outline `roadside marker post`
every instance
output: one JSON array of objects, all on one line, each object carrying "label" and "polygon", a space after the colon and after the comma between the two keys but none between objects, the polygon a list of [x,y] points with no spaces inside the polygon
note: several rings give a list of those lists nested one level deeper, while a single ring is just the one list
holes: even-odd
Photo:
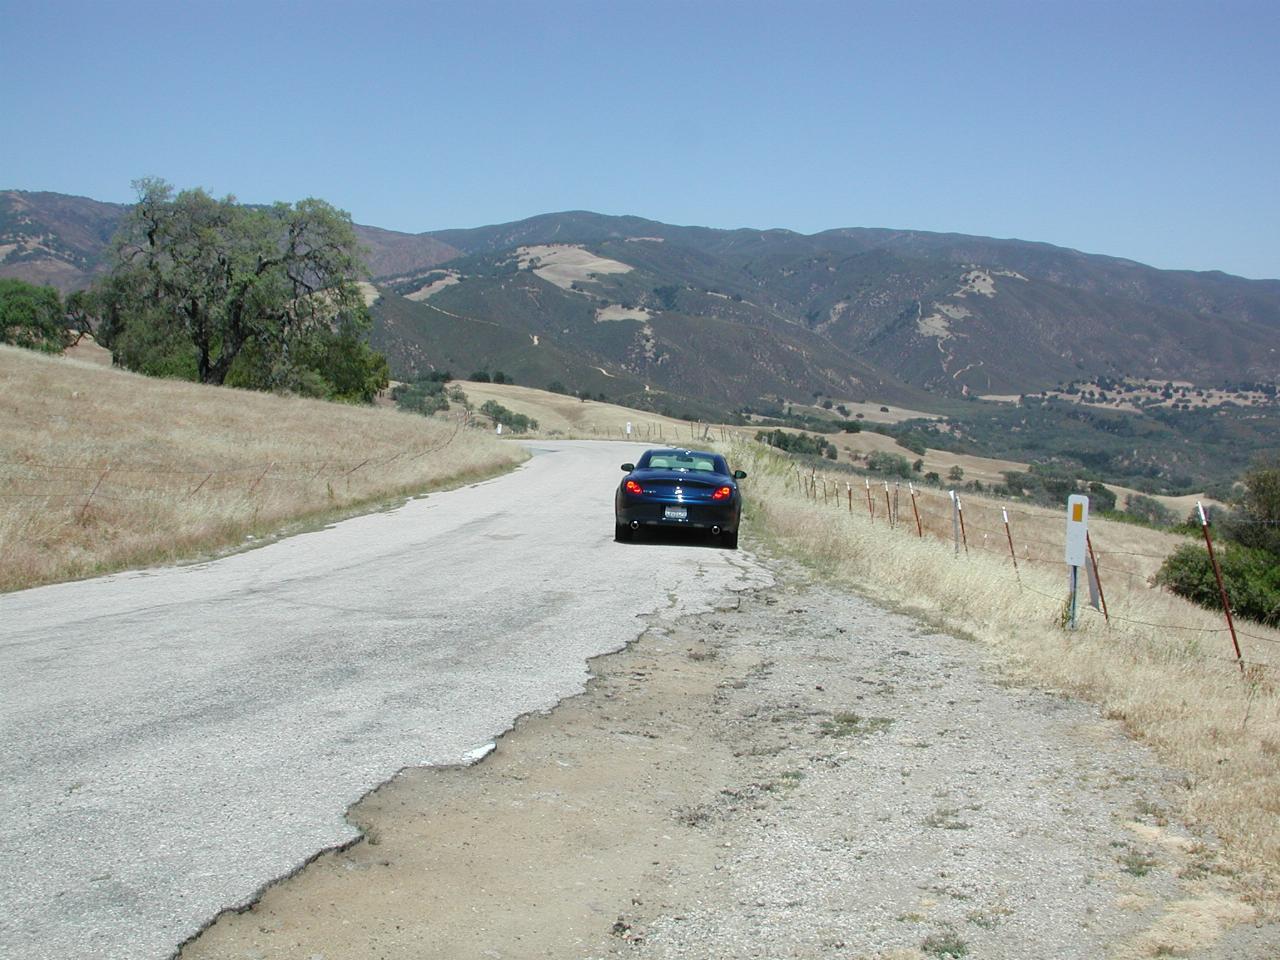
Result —
[{"label": "roadside marker post", "polygon": [[872,522],[874,521],[874,510],[872,498],[870,490],[869,478],[864,478],[869,515]]},{"label": "roadside marker post", "polygon": [[919,539],[923,537],[922,529],[922,525],[918,509],[916,498],[916,492],[912,483],[909,482],[909,489]]},{"label": "roadside marker post", "polygon": [[627,421],[625,427],[625,433],[629,438],[632,434],[633,430],[633,426],[631,421]]},{"label": "roadside marker post", "polygon": [[851,483],[847,481],[846,484],[848,500],[848,509],[851,515],[852,511],[852,488]]},{"label": "roadside marker post", "polygon": [[1240,669],[1244,670],[1242,655],[1235,629],[1228,596],[1221,574],[1219,564],[1214,551],[1209,529],[1209,522],[1201,502],[1197,500],[1196,504],[1212,567],[1214,571],[1229,630]]},{"label": "roadside marker post", "polygon": [[496,428],[496,434],[500,436],[502,433],[502,426],[503,426],[501,422],[498,422]]},{"label": "roadside marker post", "polygon": [[886,502],[886,510],[888,523],[892,527],[894,523],[894,517],[892,507],[890,500],[889,486],[886,480],[884,483],[884,490]]},{"label": "roadside marker post", "polygon": [[963,508],[960,496],[957,492],[955,500],[956,502],[956,509],[959,520],[960,531],[964,550],[966,557],[968,556],[967,535],[963,513]]},{"label": "roadside marker post", "polygon": [[1075,630],[1078,625],[1078,598],[1079,570],[1087,564],[1088,538],[1087,528],[1089,505],[1089,497],[1074,493],[1067,500],[1067,522],[1065,552],[1065,560],[1069,570],[1069,585],[1068,618],[1070,629]]}]

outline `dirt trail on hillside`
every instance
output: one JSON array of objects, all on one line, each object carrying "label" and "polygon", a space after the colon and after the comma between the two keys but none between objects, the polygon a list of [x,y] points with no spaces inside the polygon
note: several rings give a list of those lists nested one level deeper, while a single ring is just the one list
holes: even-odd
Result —
[{"label": "dirt trail on hillside", "polygon": [[367,837],[347,850],[324,855],[241,914],[227,914],[181,952],[182,958],[660,958],[833,957],[1128,958],[1163,956],[1262,960],[1280,955],[1280,932],[1234,896],[1211,839],[1193,836],[1172,820],[1182,782],[1087,705],[1006,684],[983,661],[983,650],[784,569],[777,587],[730,598],[713,613],[651,628],[626,651],[597,659],[589,689],[548,714],[524,718],[476,767],[408,770],[350,811]]}]

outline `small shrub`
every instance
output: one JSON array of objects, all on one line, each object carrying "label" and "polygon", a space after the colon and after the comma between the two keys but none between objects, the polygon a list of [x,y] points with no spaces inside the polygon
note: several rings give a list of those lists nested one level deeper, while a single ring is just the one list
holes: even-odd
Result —
[{"label": "small shrub", "polygon": [[1172,526],[1176,521],[1176,514],[1158,501],[1151,497],[1141,494],[1129,495],[1125,502],[1124,512],[1134,518],[1153,526]]},{"label": "small shrub", "polygon": [[924,953],[940,958],[962,958],[968,955],[968,946],[966,942],[957,936],[954,932],[949,931],[942,934],[931,935],[922,942],[921,949]]},{"label": "small shrub", "polygon": [[868,469],[874,472],[895,476],[905,479],[909,478],[911,474],[911,467],[906,458],[900,455],[881,451],[876,451],[869,455],[867,462]]},{"label": "small shrub", "polygon": [[495,425],[501,424],[505,428],[517,433],[525,433],[537,430],[539,425],[537,420],[522,414],[518,414],[490,399],[480,406],[480,413],[490,418]]},{"label": "small shrub", "polygon": [[[1223,544],[1217,552],[1224,585],[1235,614],[1272,626],[1280,625],[1280,566],[1273,555],[1266,551],[1237,545]],[[1195,544],[1185,544],[1166,559],[1155,576],[1155,583],[1166,587],[1174,593],[1207,608],[1222,610],[1221,599],[1207,550]]]}]

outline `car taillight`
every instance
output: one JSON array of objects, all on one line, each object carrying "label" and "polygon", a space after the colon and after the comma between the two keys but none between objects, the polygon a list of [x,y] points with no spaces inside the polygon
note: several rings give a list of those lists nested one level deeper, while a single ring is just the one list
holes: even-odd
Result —
[{"label": "car taillight", "polygon": [[712,499],[717,501],[726,499],[732,495],[732,489],[726,485],[714,491]]},{"label": "car taillight", "polygon": [[625,484],[625,489],[628,494],[639,495],[643,494],[643,489],[635,480],[628,480]]}]

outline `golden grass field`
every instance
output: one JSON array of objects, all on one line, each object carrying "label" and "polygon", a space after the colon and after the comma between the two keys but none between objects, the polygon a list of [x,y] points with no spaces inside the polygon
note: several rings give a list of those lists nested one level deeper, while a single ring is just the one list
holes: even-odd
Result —
[{"label": "golden grass field", "polygon": [[318,523],[439,487],[494,474],[525,458],[523,450],[477,431],[460,431],[457,420],[433,419],[392,411],[142,377],[85,360],[49,356],[0,345],[0,590],[11,590],[133,567],[189,559],[272,535],[285,526]]},{"label": "golden grass field", "polygon": [[918,498],[924,535],[920,538],[905,485],[898,494],[898,523],[889,526],[883,486],[873,487],[874,520],[867,507],[865,486],[855,487],[850,511],[846,476],[819,477],[809,489],[791,461],[759,444],[738,442],[724,448],[735,466],[748,470],[747,497],[752,527],[782,551],[858,591],[988,645],[1000,667],[1019,679],[1093,701],[1186,776],[1185,817],[1212,830],[1222,839],[1239,892],[1260,909],[1274,912],[1280,865],[1280,632],[1250,622],[1237,623],[1247,668],[1240,670],[1221,614],[1202,609],[1146,583],[1164,555],[1184,539],[1160,531],[1093,518],[1089,524],[1111,622],[1091,608],[1083,610],[1077,632],[1063,628],[1067,572],[1063,555],[1065,514],[1023,505],[1008,508],[1018,567],[1011,561],[999,503],[976,497],[963,497],[969,551],[954,552],[949,498],[933,490]]}]

